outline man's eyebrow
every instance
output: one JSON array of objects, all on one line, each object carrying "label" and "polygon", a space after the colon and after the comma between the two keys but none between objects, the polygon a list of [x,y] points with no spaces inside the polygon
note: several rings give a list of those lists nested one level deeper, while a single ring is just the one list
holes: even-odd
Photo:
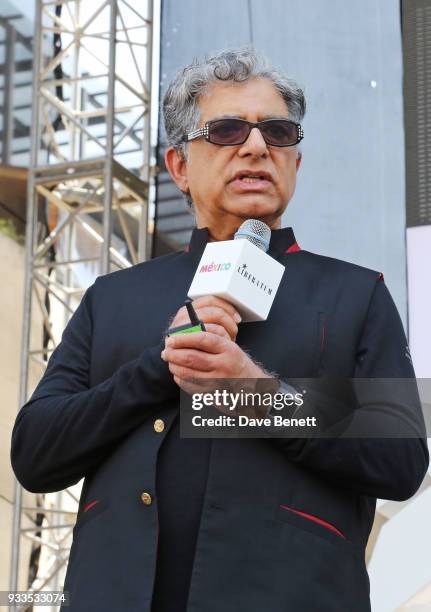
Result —
[{"label": "man's eyebrow", "polygon": [[[231,119],[240,119],[247,120],[245,116],[244,115],[226,114],[221,114],[223,115],[218,115],[212,118],[211,117],[211,121],[222,119],[230,118]],[[290,118],[285,115],[265,115],[259,120],[262,121],[272,119],[288,119]]]}]

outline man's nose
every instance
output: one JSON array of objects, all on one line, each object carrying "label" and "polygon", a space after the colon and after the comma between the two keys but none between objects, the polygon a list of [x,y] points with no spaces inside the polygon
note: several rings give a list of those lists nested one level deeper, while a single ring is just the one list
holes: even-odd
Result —
[{"label": "man's nose", "polygon": [[260,157],[264,155],[268,154],[268,150],[267,145],[260,131],[257,127],[252,128],[248,137],[246,141],[242,144],[238,153],[243,156],[246,155],[252,155]]}]

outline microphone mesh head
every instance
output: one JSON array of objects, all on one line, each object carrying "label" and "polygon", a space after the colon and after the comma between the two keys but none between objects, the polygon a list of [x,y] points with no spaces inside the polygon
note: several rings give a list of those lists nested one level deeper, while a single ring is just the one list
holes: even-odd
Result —
[{"label": "microphone mesh head", "polygon": [[252,219],[248,219],[242,224],[234,235],[234,239],[246,239],[248,240],[257,247],[265,252],[268,251],[271,234],[271,230],[269,226],[260,220]]}]

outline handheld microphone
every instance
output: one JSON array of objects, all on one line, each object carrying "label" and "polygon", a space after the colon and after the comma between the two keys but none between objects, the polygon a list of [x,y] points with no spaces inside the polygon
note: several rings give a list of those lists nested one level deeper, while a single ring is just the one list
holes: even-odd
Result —
[{"label": "handheld microphone", "polygon": [[263,222],[253,219],[249,219],[242,224],[236,233],[233,240],[214,242],[207,244],[187,295],[193,299],[206,295],[214,295],[225,299],[235,306],[245,322],[266,320],[280,283],[285,267],[267,254],[271,233],[270,228]]}]

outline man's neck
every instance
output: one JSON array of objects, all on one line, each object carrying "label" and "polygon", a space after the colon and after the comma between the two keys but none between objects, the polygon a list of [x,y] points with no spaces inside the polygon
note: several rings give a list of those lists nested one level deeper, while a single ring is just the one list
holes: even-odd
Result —
[{"label": "man's neck", "polygon": [[[198,222],[198,228],[208,227],[209,242],[230,240],[234,238],[234,235],[242,223],[243,221],[236,226],[228,229],[224,226],[216,227],[208,225],[204,223],[200,224]],[[280,229],[281,227],[281,220],[277,219],[276,223],[270,224],[271,230]],[[265,223],[268,221],[262,221]]]}]

